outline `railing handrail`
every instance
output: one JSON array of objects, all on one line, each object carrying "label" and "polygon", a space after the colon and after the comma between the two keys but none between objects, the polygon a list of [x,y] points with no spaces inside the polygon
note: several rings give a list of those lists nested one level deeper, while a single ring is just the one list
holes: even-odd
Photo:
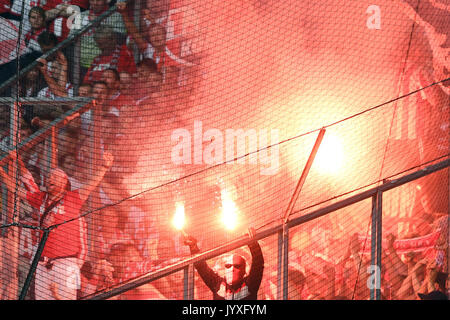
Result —
[{"label": "railing handrail", "polygon": [[[35,68],[38,63],[37,60],[40,59],[44,59],[52,55],[61,49],[66,47],[74,40],[81,36],[92,28],[99,24],[100,22],[108,17],[116,11],[116,5],[114,5],[91,21],[86,25],[75,32],[68,35],[68,37],[59,43],[53,48],[38,58],[26,67],[18,72],[13,76],[0,85],[0,92],[5,89],[9,87],[12,83],[23,76],[34,68]],[[17,57],[18,60],[21,57]],[[18,36],[21,37],[21,35]]]},{"label": "railing handrail", "polygon": [[[82,300],[98,300],[107,299],[150,282],[179,271],[185,269],[191,264],[204,260],[208,260],[249,244],[252,241],[247,237],[241,237],[227,244],[217,247],[163,268],[159,270],[148,273],[120,284],[103,292],[92,294],[82,298]],[[362,192],[325,207],[316,210],[303,216],[290,220],[287,224],[288,229],[323,216],[340,209],[375,196],[379,191],[384,192],[443,169],[450,167],[450,158],[447,159],[405,175],[396,179],[383,182],[381,185]],[[276,234],[283,231],[283,223],[255,234],[255,240],[260,240]]]}]

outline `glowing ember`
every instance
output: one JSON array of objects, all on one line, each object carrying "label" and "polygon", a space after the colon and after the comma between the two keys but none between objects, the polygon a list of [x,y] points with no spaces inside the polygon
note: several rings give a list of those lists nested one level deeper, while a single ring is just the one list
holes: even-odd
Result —
[{"label": "glowing ember", "polygon": [[226,189],[222,189],[221,191],[222,207],[222,221],[224,225],[227,230],[232,230],[236,228],[238,221],[238,217],[237,212],[238,210],[235,203],[232,198],[230,194]]}]

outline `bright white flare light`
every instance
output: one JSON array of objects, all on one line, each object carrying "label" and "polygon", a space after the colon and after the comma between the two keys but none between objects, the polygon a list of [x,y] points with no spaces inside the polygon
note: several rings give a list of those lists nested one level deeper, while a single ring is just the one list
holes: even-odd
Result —
[{"label": "bright white flare light", "polygon": [[185,224],[185,211],[184,204],[182,203],[176,203],[176,208],[174,216],[172,222],[173,226],[178,230],[182,230]]},{"label": "bright white flare light", "polygon": [[227,230],[232,230],[236,228],[238,221],[238,210],[235,203],[232,198],[230,193],[225,189],[221,189],[222,211],[222,221],[224,225]]},{"label": "bright white flare light", "polygon": [[344,161],[344,153],[342,144],[340,140],[336,136],[330,135],[325,134],[322,142],[319,148],[318,152],[314,161],[318,169],[322,172],[330,174],[334,174],[338,172],[342,169]]}]

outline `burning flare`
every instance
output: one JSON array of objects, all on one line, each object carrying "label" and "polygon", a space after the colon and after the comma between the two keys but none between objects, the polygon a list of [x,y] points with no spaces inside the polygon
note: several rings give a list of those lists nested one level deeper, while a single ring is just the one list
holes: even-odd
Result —
[{"label": "burning flare", "polygon": [[222,221],[224,225],[227,230],[232,230],[236,228],[238,221],[238,217],[237,212],[238,210],[235,203],[232,198],[230,193],[225,189],[221,189],[222,209]]},{"label": "burning flare", "polygon": [[182,230],[185,224],[185,208],[183,203],[176,203],[176,208],[174,216],[172,220],[172,223],[174,227],[178,230]]}]

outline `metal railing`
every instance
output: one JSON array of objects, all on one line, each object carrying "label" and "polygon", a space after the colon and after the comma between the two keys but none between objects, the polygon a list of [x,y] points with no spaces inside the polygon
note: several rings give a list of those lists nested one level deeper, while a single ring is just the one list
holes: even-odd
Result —
[{"label": "metal railing", "polygon": [[[114,5],[87,24],[75,32],[68,35],[68,37],[59,43],[53,48],[38,58],[39,59],[45,59],[60,50],[67,47],[72,44],[75,44],[74,52],[76,53],[79,49],[79,37],[89,31],[93,27],[97,26],[100,22],[108,17],[116,11],[116,6]],[[36,67],[38,64],[37,59],[22,69],[13,76],[0,85],[0,92],[12,85],[16,80],[21,78],[27,73]],[[79,59],[75,58],[73,62],[75,71],[79,69]],[[79,73],[74,72],[74,76]],[[75,85],[79,85],[76,82]],[[21,35],[18,36],[21,38]]]},{"label": "metal railing", "polygon": [[[369,189],[325,207],[291,220],[287,222],[257,233],[254,239],[259,240],[278,234],[278,282],[281,286],[278,293],[278,299],[287,299],[288,274],[284,272],[288,259],[288,233],[289,229],[319,218],[343,208],[370,198],[372,199],[371,223],[372,227],[371,240],[371,264],[377,266],[375,276],[376,282],[374,287],[370,289],[370,299],[379,301],[381,297],[381,286],[380,282],[381,276],[382,224],[382,196],[384,192],[444,169],[450,167],[450,158],[441,161],[395,179],[384,181],[380,186]],[[193,265],[197,262],[214,258],[243,246],[248,245],[251,240],[247,237],[240,237],[234,241],[199,254],[161,269],[127,281],[106,290],[81,298],[85,300],[98,300],[107,299],[179,271],[184,270],[184,299],[192,300],[194,296],[194,288]]]},{"label": "metal railing", "polygon": [[[380,280],[381,267],[382,233],[382,221],[383,209],[382,205],[383,193],[390,190],[438,171],[450,167],[450,159],[446,159],[439,162],[393,180],[383,182],[380,186],[375,187],[325,207],[283,223],[257,233],[254,239],[259,240],[278,234],[278,299],[288,299],[288,274],[287,269],[289,261],[289,230],[293,228],[359,202],[372,198],[371,223],[372,228],[371,237],[371,264],[378,266],[375,279]],[[211,259],[241,247],[249,244],[250,240],[246,237],[241,237],[229,243],[193,256],[182,261],[127,281],[109,289],[81,298],[85,300],[98,300],[110,298],[179,271],[184,271],[183,292],[184,299],[191,301],[194,297],[194,262]],[[73,115],[87,111],[90,99],[82,98],[73,98],[56,102],[52,99],[28,98],[0,98],[0,104],[11,105],[11,151],[16,145],[15,137],[19,128],[15,110],[18,103],[36,105],[73,104],[78,105],[52,122],[46,128],[42,128],[28,138],[18,144],[17,149],[21,151],[26,151],[51,136],[50,146],[56,146],[55,132],[66,124],[65,118]],[[45,58],[75,42],[81,36],[117,10],[114,5],[76,33],[70,34],[67,38],[41,57]],[[0,85],[0,91],[10,86],[19,78],[23,76],[37,65],[37,60]],[[381,297],[380,283],[376,283],[374,289],[370,289],[370,298],[378,301]],[[27,279],[27,283],[31,279],[39,257],[39,253],[35,257]],[[7,155],[0,156],[0,165],[4,165],[7,160]],[[25,286],[21,294],[21,299],[25,296],[27,287]]]}]

